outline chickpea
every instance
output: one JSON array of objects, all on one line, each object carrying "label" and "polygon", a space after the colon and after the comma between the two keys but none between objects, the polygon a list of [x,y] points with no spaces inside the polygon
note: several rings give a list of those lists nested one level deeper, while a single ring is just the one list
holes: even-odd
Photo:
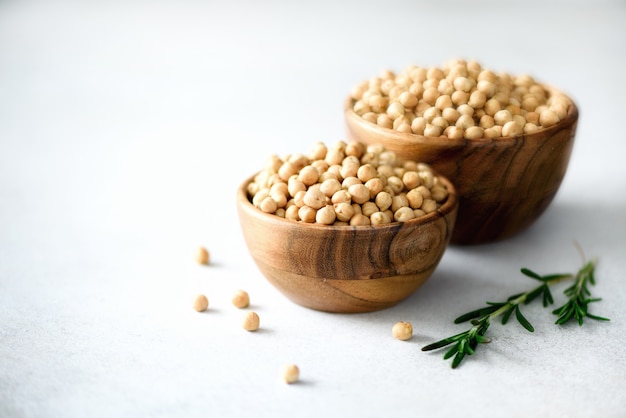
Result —
[{"label": "chickpea", "polygon": [[437,137],[441,135],[442,131],[442,130],[441,126],[439,126],[431,124],[427,124],[425,129],[424,132],[424,136],[433,137]]},{"label": "chickpea", "polygon": [[318,223],[326,225],[330,225],[334,223],[336,219],[336,214],[333,206],[329,205],[323,207],[317,211],[315,221]]},{"label": "chickpea", "polygon": [[560,121],[558,115],[554,111],[550,109],[546,109],[541,112],[539,116],[539,120],[540,124],[544,127],[548,127],[552,126],[556,124]]},{"label": "chickpea", "polygon": [[474,112],[474,110],[470,105],[466,104],[462,104],[457,107],[457,111],[462,115],[473,116]]},{"label": "chickpea", "polygon": [[422,194],[416,189],[411,189],[406,195],[409,206],[413,209],[416,209],[420,208],[423,202],[424,198]]},{"label": "chickpea", "polygon": [[404,188],[404,184],[400,178],[396,176],[392,176],[387,179],[387,183],[388,185],[391,189],[393,193],[393,194],[397,194],[401,192]]},{"label": "chickpea", "polygon": [[442,116],[449,124],[453,124],[457,121],[460,116],[460,114],[455,108],[451,107],[448,107],[442,110]]},{"label": "chickpea", "polygon": [[533,123],[528,122],[524,125],[523,130],[523,132],[526,134],[530,134],[535,132],[539,129],[537,125]]},{"label": "chickpea", "polygon": [[320,188],[320,190],[325,196],[333,198],[334,194],[341,190],[342,186],[341,185],[337,179],[331,178],[332,179],[328,179],[321,183]]},{"label": "chickpea", "polygon": [[296,170],[296,171],[300,170],[304,167],[309,164],[309,162],[308,158],[304,155],[300,153],[296,153],[289,156],[288,160]]},{"label": "chickpea", "polygon": [[314,143],[307,157],[311,160],[321,160],[325,157],[327,152],[327,148],[326,144],[320,141]]},{"label": "chickpea", "polygon": [[370,217],[370,221],[372,225],[378,225],[387,224],[391,222],[391,217],[385,212],[374,212]]},{"label": "chickpea", "polygon": [[385,183],[381,178],[377,177],[373,177],[365,182],[365,185],[370,192],[370,199],[371,199],[378,195],[383,189],[385,185]]},{"label": "chickpea", "polygon": [[237,290],[234,294],[232,298],[232,304],[236,307],[240,309],[247,308],[249,305],[250,301],[248,293],[244,290]]},{"label": "chickpea", "polygon": [[487,115],[493,116],[499,111],[503,108],[500,102],[494,98],[491,98],[485,102],[484,109]]},{"label": "chickpea", "polygon": [[450,139],[462,139],[464,136],[464,131],[462,128],[452,125],[454,126],[449,126],[444,132],[445,135]]},{"label": "chickpea", "polygon": [[475,109],[482,108],[486,102],[487,98],[486,94],[478,90],[476,90],[471,93],[468,101],[468,105]]},{"label": "chickpea", "polygon": [[467,103],[469,99],[469,93],[462,91],[457,90],[452,93],[451,98],[453,104],[458,106]]},{"label": "chickpea", "polygon": [[465,77],[461,76],[458,76],[460,77],[455,78],[453,83],[454,87],[457,91],[469,92],[472,88],[473,84],[471,80]]},{"label": "chickpea", "polygon": [[362,204],[361,208],[362,214],[366,216],[371,217],[372,214],[379,211],[379,210],[378,206],[373,202],[369,201]]},{"label": "chickpea", "polygon": [[437,203],[435,200],[429,199],[424,199],[421,208],[426,214],[433,212],[437,210]]},{"label": "chickpea", "polygon": [[201,246],[196,250],[195,259],[198,264],[205,265],[209,264],[210,260],[210,254],[206,248]]},{"label": "chickpea", "polygon": [[362,118],[367,121],[374,124],[377,124],[377,120],[378,116],[375,112],[370,111],[362,115]]},{"label": "chickpea", "polygon": [[317,189],[313,189],[309,188],[303,197],[303,201],[305,205],[317,210],[323,207],[326,203],[326,196],[321,190]]},{"label": "chickpea", "polygon": [[472,117],[468,115],[464,114],[462,114],[457,120],[455,124],[455,126],[464,130],[466,130],[470,127],[474,126],[476,124],[475,123]]},{"label": "chickpea", "polygon": [[402,193],[399,194],[392,197],[392,203],[391,208],[392,212],[396,213],[395,212],[402,207],[407,207],[409,206],[409,202],[406,194]]},{"label": "chickpea", "polygon": [[441,111],[442,111],[447,108],[452,108],[453,104],[452,100],[449,94],[443,94],[442,92],[442,95],[438,97],[435,103],[435,108],[440,110]]},{"label": "chickpea", "polygon": [[331,202],[334,204],[343,203],[347,202],[350,203],[351,201],[351,196],[347,190],[339,190],[332,195]]},{"label": "chickpea", "polygon": [[291,220],[296,221],[300,220],[299,214],[299,210],[300,208],[294,204],[286,209],[285,212],[285,218]]},{"label": "chickpea", "polygon": [[266,188],[262,188],[264,189],[259,190],[254,196],[252,200],[253,205],[257,207],[259,207],[261,203],[265,198],[269,196],[269,190]]},{"label": "chickpea", "polygon": [[495,123],[498,125],[504,126],[507,122],[509,122],[513,120],[513,116],[510,111],[505,109],[506,110],[501,110],[495,113],[494,118]]},{"label": "chickpea", "polygon": [[431,197],[431,193],[429,188],[425,185],[420,185],[422,186],[418,186],[415,190],[421,194],[424,199],[430,199]]},{"label": "chickpea", "polygon": [[357,173],[357,177],[364,183],[373,178],[377,176],[377,170],[370,164],[362,164],[358,169]]},{"label": "chickpea", "polygon": [[446,188],[442,186],[433,186],[430,190],[432,199],[439,203],[444,201],[448,196],[448,192]]},{"label": "chickpea", "polygon": [[341,163],[345,156],[345,155],[342,149],[338,149],[334,148],[336,149],[329,149],[326,155],[325,160],[329,165],[330,166]]},{"label": "chickpea", "polygon": [[444,79],[441,79],[438,84],[437,88],[439,92],[442,96],[439,97],[449,96],[448,97],[449,99],[449,97],[455,90],[453,86],[448,80]]},{"label": "chickpea", "polygon": [[409,91],[404,91],[399,97],[399,102],[403,105],[405,109],[408,108],[413,108],[417,105],[418,101],[418,100],[417,96]]},{"label": "chickpea", "polygon": [[375,203],[379,209],[380,211],[384,211],[391,207],[392,203],[392,197],[390,193],[382,191],[382,192],[378,193],[375,198]]},{"label": "chickpea", "polygon": [[394,120],[401,116],[405,114],[405,109],[403,105],[399,102],[395,102],[390,104],[387,110],[387,115],[393,120]]},{"label": "chickpea", "polygon": [[361,226],[370,225],[371,223],[370,218],[362,214],[356,214],[349,220],[350,226]]},{"label": "chickpea", "polygon": [[494,95],[497,90],[497,89],[496,85],[492,82],[487,80],[479,80],[477,84],[477,91],[479,91],[483,93],[484,94],[486,98],[490,98]]},{"label": "chickpea", "polygon": [[496,138],[501,136],[502,128],[501,126],[497,125],[493,126],[493,127],[485,129],[484,134],[485,138]]},{"label": "chickpea", "polygon": [[294,364],[289,364],[284,366],[281,372],[281,377],[284,382],[288,384],[292,384],[297,382],[299,378],[299,374],[300,372],[298,367]]},{"label": "chickpea", "polygon": [[196,297],[193,304],[193,308],[198,312],[202,312],[207,310],[209,303],[208,299],[204,294],[200,294],[196,296]]},{"label": "chickpea", "polygon": [[415,134],[419,135],[423,135],[427,122],[425,118],[421,117],[417,117],[412,121],[411,126],[411,131]]},{"label": "chickpea", "polygon": [[485,114],[480,118],[479,125],[481,128],[485,129],[493,127],[495,125],[495,121],[493,117],[487,114]]},{"label": "chickpea", "polygon": [[445,130],[449,125],[448,121],[444,118],[440,116],[439,117],[435,117],[432,121],[431,124],[440,128],[440,132],[442,130]]},{"label": "chickpea", "polygon": [[258,330],[260,326],[260,319],[257,313],[253,312],[248,312],[244,317],[242,321],[242,327],[246,330],[250,332],[253,332]]},{"label": "chickpea", "polygon": [[365,151],[365,147],[363,143],[355,141],[351,141],[350,143],[346,144],[345,151],[346,156],[353,156],[357,158],[359,158],[363,155]]},{"label": "chickpea", "polygon": [[441,95],[436,87],[430,87],[425,89],[423,96],[424,101],[430,105],[435,105],[437,98]]},{"label": "chickpea", "polygon": [[420,185],[420,178],[418,172],[414,171],[409,171],[405,172],[402,178],[403,184],[404,182],[404,187],[410,190],[415,188]]},{"label": "chickpea", "polygon": [[464,133],[465,138],[470,139],[479,139],[483,138],[484,134],[484,130],[482,127],[476,126],[469,126],[465,131],[465,135]]},{"label": "chickpea", "polygon": [[523,132],[523,127],[518,124],[517,122],[513,121],[508,121],[502,128],[502,136],[508,137],[509,136],[514,136],[521,135]]},{"label": "chickpea", "polygon": [[352,201],[359,204],[363,204],[370,199],[370,193],[366,186],[362,184],[354,184],[348,187],[348,191],[352,197]]},{"label": "chickpea", "polygon": [[264,199],[263,199],[259,206],[259,207],[263,212],[268,213],[273,213],[277,210],[278,206],[276,201],[272,198],[272,197],[268,196]]},{"label": "chickpea", "polygon": [[293,197],[295,196],[298,191],[306,191],[306,185],[296,177],[292,177],[288,179],[287,188],[288,186],[288,193]]},{"label": "chickpea", "polygon": [[304,167],[300,170],[298,178],[304,185],[309,186],[316,183],[319,178],[320,172],[313,166],[309,165]]},{"label": "chickpea", "polygon": [[361,116],[366,113],[370,113],[371,111],[369,104],[366,103],[360,100],[359,100],[355,102],[354,106],[354,110],[357,114]]},{"label": "chickpea", "polygon": [[317,220],[316,219],[317,210],[312,208],[308,206],[302,206],[298,211],[298,216],[301,221],[307,223],[313,223]]},{"label": "chickpea", "polygon": [[413,332],[413,328],[411,322],[401,321],[394,324],[392,330],[392,334],[394,338],[404,341],[409,340],[412,336]]},{"label": "chickpea", "polygon": [[336,219],[346,222],[350,220],[355,214],[354,209],[351,204],[346,202],[334,204],[334,208]]},{"label": "chickpea", "polygon": [[408,207],[402,207],[397,210],[394,214],[394,220],[400,222],[404,222],[414,218],[415,216],[413,209],[407,206]]},{"label": "chickpea", "polygon": [[384,98],[383,97],[379,95],[375,95],[370,98],[368,102],[370,108],[373,112],[378,113],[385,112],[386,108],[388,104],[388,99]]}]

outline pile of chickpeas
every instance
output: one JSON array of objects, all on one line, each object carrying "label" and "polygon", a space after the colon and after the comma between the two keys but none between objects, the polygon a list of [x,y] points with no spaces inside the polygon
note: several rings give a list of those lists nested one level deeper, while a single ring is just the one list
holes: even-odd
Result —
[{"label": "pile of chickpeas", "polygon": [[358,85],[351,92],[353,110],[365,120],[384,128],[431,137],[444,136],[453,139],[473,139],[507,137],[530,133],[555,125],[565,118],[572,101],[562,93],[547,89],[528,75],[514,76],[504,73],[498,73],[482,68],[478,61],[452,60],[441,67],[408,66],[399,75],[389,70]]},{"label": "pile of chickpeas", "polygon": [[322,142],[316,142],[308,154],[293,154],[281,159],[273,154],[262,171],[246,186],[252,204],[264,212],[276,215],[289,220],[328,225],[347,225],[354,226],[387,224],[393,222],[404,222],[437,210],[447,199],[449,192],[445,185],[428,165],[412,161],[403,161],[394,153],[379,145],[368,145],[355,141],[349,142],[339,141],[330,147]]}]

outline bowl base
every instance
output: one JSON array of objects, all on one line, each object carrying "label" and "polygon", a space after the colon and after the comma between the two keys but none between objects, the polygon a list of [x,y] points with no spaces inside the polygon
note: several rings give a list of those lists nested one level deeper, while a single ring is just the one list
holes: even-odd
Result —
[{"label": "bowl base", "polygon": [[[435,269],[436,265],[422,272],[371,279],[343,279],[313,278],[279,270],[261,262],[256,262],[257,265],[267,280],[292,301],[302,306],[316,310],[335,313],[362,313],[376,311],[392,307],[408,297],[426,281]],[[307,293],[303,295],[302,289],[308,289]]]}]

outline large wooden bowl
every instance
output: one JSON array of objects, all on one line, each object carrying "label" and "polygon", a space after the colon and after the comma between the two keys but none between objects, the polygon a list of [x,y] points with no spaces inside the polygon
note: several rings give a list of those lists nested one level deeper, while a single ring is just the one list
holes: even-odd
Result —
[{"label": "large wooden bowl", "polygon": [[449,189],[449,197],[438,210],[406,222],[372,226],[328,226],[292,221],[262,212],[251,204],[245,190],[250,178],[238,189],[236,198],[239,218],[246,243],[254,261],[267,280],[291,300],[305,307],[330,312],[369,312],[391,307],[409,296],[429,278],[437,266],[449,241],[455,222],[458,206],[457,194],[452,184],[447,179],[442,179]]},{"label": "large wooden bowl", "polygon": [[451,240],[451,244],[475,244],[491,242],[511,237],[530,226],[544,211],[552,201],[565,175],[573,145],[578,117],[577,106],[572,102],[566,118],[556,125],[530,134],[490,139],[450,139],[446,137],[428,137],[400,132],[380,127],[365,120],[353,111],[353,100],[347,99],[345,107],[345,116],[348,138],[370,144],[381,144],[401,157],[430,164],[435,170],[448,178],[455,186],[460,198],[458,218]]}]

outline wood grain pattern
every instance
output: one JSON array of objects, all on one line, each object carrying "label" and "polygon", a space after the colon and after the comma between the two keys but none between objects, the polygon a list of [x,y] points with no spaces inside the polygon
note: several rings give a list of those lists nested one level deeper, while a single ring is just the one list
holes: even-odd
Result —
[{"label": "wood grain pattern", "polygon": [[457,214],[458,200],[454,187],[444,179],[450,190],[449,198],[439,210],[422,217],[407,222],[373,226],[327,226],[290,221],[261,212],[251,204],[245,190],[250,178],[237,191],[237,206],[241,226],[247,246],[253,259],[268,281],[294,302],[310,308],[332,312],[366,312],[387,308],[406,298],[428,279],[439,263],[451,236]]},{"label": "wood grain pattern", "polygon": [[555,196],[565,175],[573,146],[579,112],[573,102],[567,117],[558,124],[535,133],[503,138],[470,140],[466,139],[453,140],[445,137],[426,137],[419,135],[402,133],[389,129],[381,128],[364,120],[352,111],[352,103],[349,98],[346,102],[345,115],[348,139],[356,140],[369,144],[383,144],[388,149],[397,153],[400,157],[430,164],[434,169],[448,178],[455,186],[460,198],[459,212],[451,244],[476,244],[492,242],[511,237],[527,228],[543,213]]}]

